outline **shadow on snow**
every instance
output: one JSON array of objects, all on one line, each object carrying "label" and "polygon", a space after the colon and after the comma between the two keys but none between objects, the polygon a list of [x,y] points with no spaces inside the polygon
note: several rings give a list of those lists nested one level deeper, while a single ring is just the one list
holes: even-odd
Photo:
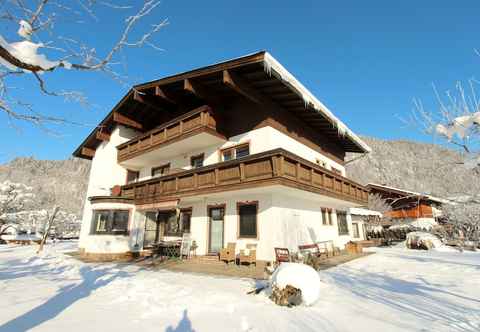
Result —
[{"label": "shadow on snow", "polygon": [[451,330],[468,331],[477,331],[478,326],[465,320],[465,317],[480,317],[480,300],[444,290],[442,285],[428,283],[421,277],[415,282],[394,278],[385,274],[366,272],[346,267],[325,273],[332,277],[336,284],[361,298],[372,301],[399,311],[439,323],[447,327]]},{"label": "shadow on snow", "polygon": [[192,324],[188,316],[188,314],[186,308],[183,312],[183,314],[182,318],[178,323],[176,327],[170,326],[168,326],[165,330],[165,332],[195,332],[195,331],[192,326]]},{"label": "shadow on snow", "polygon": [[[111,266],[102,268],[95,268],[95,266],[84,266],[79,269],[81,279],[81,283],[74,282],[59,289],[55,295],[40,305],[0,326],[0,332],[26,331],[35,327],[55,317],[77,301],[88,296],[95,290],[108,284],[116,279],[128,277],[130,274],[124,271],[117,270]],[[4,269],[0,270],[0,280],[18,278],[24,276],[30,276],[47,277],[53,274],[58,275],[65,271],[68,267],[64,266],[52,269],[48,268],[48,264],[28,265],[39,258],[35,257],[28,260],[9,261],[8,264],[19,264],[20,266],[8,270]],[[61,278],[48,278],[52,281],[58,280]]]}]

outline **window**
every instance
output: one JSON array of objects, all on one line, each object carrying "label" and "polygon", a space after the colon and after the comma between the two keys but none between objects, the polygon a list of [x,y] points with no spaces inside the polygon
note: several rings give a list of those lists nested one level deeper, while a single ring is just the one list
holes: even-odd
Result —
[{"label": "window", "polygon": [[228,161],[234,159],[234,151],[233,149],[229,149],[224,151],[223,151],[222,155],[223,157],[223,161]]},{"label": "window", "polygon": [[250,154],[249,151],[249,146],[248,144],[236,148],[236,159],[248,156]]},{"label": "window", "polygon": [[359,232],[359,227],[358,223],[352,223],[353,235],[354,238],[358,238],[360,237]]},{"label": "window", "polygon": [[321,208],[322,216],[322,224],[325,225],[333,225],[332,210],[333,209],[327,208]]},{"label": "window", "polygon": [[222,150],[221,154],[222,156],[222,161],[226,161],[234,159],[236,159],[248,156],[250,153],[249,148],[249,144],[247,143],[248,144],[244,144],[237,146],[233,147]]},{"label": "window", "polygon": [[191,209],[184,209],[186,210],[181,210],[181,214],[180,218],[181,220],[181,224],[182,232],[185,233],[190,233],[192,211]]},{"label": "window", "polygon": [[129,210],[94,210],[92,220],[92,234],[108,234],[113,235],[117,234],[122,235],[128,235]]},{"label": "window", "polygon": [[151,171],[151,175],[152,177],[159,176],[167,175],[169,172],[170,168],[170,164],[166,164],[164,165],[152,168]]},{"label": "window", "polygon": [[237,203],[237,210],[239,218],[239,238],[257,238],[257,219],[258,203]]},{"label": "window", "polygon": [[346,214],[346,213],[342,211],[338,211],[337,214],[337,223],[338,231],[339,235],[347,235],[349,234],[347,221]]},{"label": "window", "polygon": [[194,168],[202,167],[203,166],[204,158],[204,154],[199,154],[201,155],[192,156],[191,159],[191,166]]},{"label": "window", "polygon": [[127,170],[127,184],[130,183],[136,182],[139,178],[139,172],[137,171]]},{"label": "window", "polygon": [[158,218],[159,222],[166,222],[165,233],[166,236],[181,236],[185,233],[189,233],[190,231],[191,221],[192,209],[181,209],[179,217],[174,211],[166,212],[159,212]]},{"label": "window", "polygon": [[322,208],[321,210],[322,214],[322,224],[324,225],[328,225],[329,221],[329,216],[328,212],[326,208]]}]

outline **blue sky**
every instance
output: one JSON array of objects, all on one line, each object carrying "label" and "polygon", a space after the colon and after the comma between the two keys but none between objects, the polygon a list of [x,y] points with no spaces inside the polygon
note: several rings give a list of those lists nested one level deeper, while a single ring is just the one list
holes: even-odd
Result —
[{"label": "blue sky", "polygon": [[[417,96],[429,107],[435,107],[432,83],[441,91],[453,88],[457,80],[466,81],[480,72],[480,58],[473,50],[480,47],[478,38],[480,5],[479,1],[277,1],[206,1],[164,0],[150,22],[168,18],[170,24],[156,36],[155,42],[165,50],[160,52],[148,48],[126,52],[131,83],[139,83],[265,49],[275,57],[354,131],[359,134],[389,139],[407,139],[431,142],[431,138],[421,133],[419,129],[405,125],[400,119],[410,117],[413,107],[412,99]],[[102,75],[60,71],[45,77],[50,86],[82,90],[95,106],[88,109],[50,97],[42,96],[30,88],[32,80],[21,80],[21,94],[34,101],[37,110],[52,114],[65,114],[73,121],[84,123],[84,126],[69,126],[57,129],[59,136],[49,135],[38,128],[23,124],[9,125],[5,116],[0,113],[0,162],[19,156],[32,156],[42,159],[66,159],[93,128],[128,90]],[[112,42],[112,36],[118,35],[120,18],[108,14],[99,23],[91,22],[83,26],[65,26],[66,31],[86,38],[101,51],[107,49]]]}]

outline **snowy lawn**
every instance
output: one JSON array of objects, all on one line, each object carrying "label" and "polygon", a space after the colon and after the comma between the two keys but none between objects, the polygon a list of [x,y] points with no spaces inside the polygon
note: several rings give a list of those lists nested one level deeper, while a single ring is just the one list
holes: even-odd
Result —
[{"label": "snowy lawn", "polygon": [[68,332],[113,331],[333,331],[480,331],[480,253],[462,253],[413,251],[401,248],[375,249],[377,253],[320,273],[322,283],[321,298],[314,306],[290,308],[278,307],[262,294],[246,295],[255,283],[249,280],[146,270],[136,266],[124,264],[84,264],[60,252],[74,249],[75,243],[63,243],[47,247],[46,252],[39,257],[34,253],[35,247],[0,246],[0,332],[31,331],[64,331]]}]

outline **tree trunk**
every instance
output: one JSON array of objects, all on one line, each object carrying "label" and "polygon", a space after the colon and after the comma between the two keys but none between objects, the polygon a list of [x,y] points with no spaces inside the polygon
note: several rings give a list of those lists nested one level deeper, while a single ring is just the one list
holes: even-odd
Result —
[{"label": "tree trunk", "polygon": [[60,207],[56,206],[53,211],[52,215],[51,215],[45,228],[45,232],[44,233],[40,244],[38,249],[37,254],[41,252],[42,251],[50,230],[54,223],[54,220],[56,215],[59,210],[59,208]]}]

